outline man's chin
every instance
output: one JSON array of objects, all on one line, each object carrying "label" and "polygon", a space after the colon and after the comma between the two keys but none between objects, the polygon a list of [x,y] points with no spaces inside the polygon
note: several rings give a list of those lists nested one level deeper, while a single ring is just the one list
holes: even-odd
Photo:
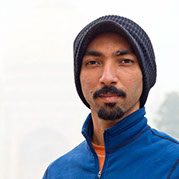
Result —
[{"label": "man's chin", "polygon": [[105,107],[110,108],[110,109],[115,107],[116,106],[116,102],[114,103],[105,103]]},{"label": "man's chin", "polygon": [[[112,103],[107,103],[107,107],[108,105],[107,109],[106,107],[101,107],[98,112],[98,117],[104,120],[114,121],[119,119],[124,115],[124,111],[119,107],[114,107],[116,105]],[[110,110],[109,108],[110,105]],[[112,105],[113,107],[111,107]]]}]

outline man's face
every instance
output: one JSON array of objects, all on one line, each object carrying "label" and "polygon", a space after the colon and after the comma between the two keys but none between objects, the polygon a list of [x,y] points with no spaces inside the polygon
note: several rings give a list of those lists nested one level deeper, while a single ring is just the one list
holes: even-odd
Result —
[{"label": "man's face", "polygon": [[80,80],[83,94],[90,106],[92,113],[96,113],[101,118],[105,120],[115,120],[119,119],[123,116],[124,117],[137,110],[139,107],[140,102],[139,101],[142,91],[143,84],[142,79],[142,73],[140,68],[138,62],[137,58],[133,52],[132,48],[128,42],[125,38],[115,33],[103,33],[92,40],[88,46],[86,50],[85,54],[83,58],[80,76]]}]

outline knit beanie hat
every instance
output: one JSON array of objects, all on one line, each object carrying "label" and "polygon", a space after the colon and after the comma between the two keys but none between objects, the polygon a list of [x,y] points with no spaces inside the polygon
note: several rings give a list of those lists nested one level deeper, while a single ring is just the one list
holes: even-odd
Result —
[{"label": "knit beanie hat", "polygon": [[149,91],[156,82],[156,69],[155,56],[151,42],[148,36],[144,30],[137,24],[131,20],[124,17],[113,15],[108,15],[99,18],[93,21],[82,29],[77,36],[74,42],[74,71],[76,88],[79,95],[84,104],[89,108],[90,108],[89,104],[84,97],[81,87],[80,78],[80,74],[83,56],[90,42],[98,35],[105,32],[115,32],[121,35],[128,40],[132,47],[138,59],[139,64],[143,75],[143,89],[142,94],[140,100],[140,107],[143,107],[145,105],[148,95]]}]

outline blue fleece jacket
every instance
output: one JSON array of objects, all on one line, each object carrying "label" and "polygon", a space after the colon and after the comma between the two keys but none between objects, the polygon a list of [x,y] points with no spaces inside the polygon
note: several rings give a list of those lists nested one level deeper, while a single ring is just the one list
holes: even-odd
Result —
[{"label": "blue fleece jacket", "polygon": [[82,128],[82,133],[86,139],[86,140],[72,150],[52,163],[45,172],[43,179],[98,179],[96,178],[113,179],[179,179],[179,142],[164,133],[163,133],[151,128],[147,123],[147,119],[144,117],[145,113],[145,108],[141,108],[124,119],[112,127],[104,131],[105,150],[106,156],[102,171],[99,171],[99,163],[97,155],[90,141],[93,129],[91,115],[88,116]]}]

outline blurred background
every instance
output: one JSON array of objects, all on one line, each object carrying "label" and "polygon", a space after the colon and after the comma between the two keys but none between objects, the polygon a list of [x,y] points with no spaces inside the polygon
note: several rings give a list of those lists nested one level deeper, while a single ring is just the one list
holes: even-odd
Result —
[{"label": "blurred background", "polygon": [[151,126],[163,131],[174,137],[179,139],[179,59],[178,55],[179,49],[178,45],[179,41],[179,13],[178,9],[179,5],[179,0],[152,0],[148,1],[138,0],[127,0],[123,1],[117,0],[75,0],[33,0],[29,1],[25,0],[8,0],[0,2],[0,179],[37,179],[42,178],[43,174],[50,163],[73,148],[84,140],[81,134],[81,128],[86,117],[90,111],[84,106],[77,95],[74,83],[73,68],[73,41],[77,34],[86,24],[102,15],[113,14],[124,16],[133,20],[143,27],[150,37],[154,47],[158,69],[157,83],[151,91],[146,106],[148,121]]}]

